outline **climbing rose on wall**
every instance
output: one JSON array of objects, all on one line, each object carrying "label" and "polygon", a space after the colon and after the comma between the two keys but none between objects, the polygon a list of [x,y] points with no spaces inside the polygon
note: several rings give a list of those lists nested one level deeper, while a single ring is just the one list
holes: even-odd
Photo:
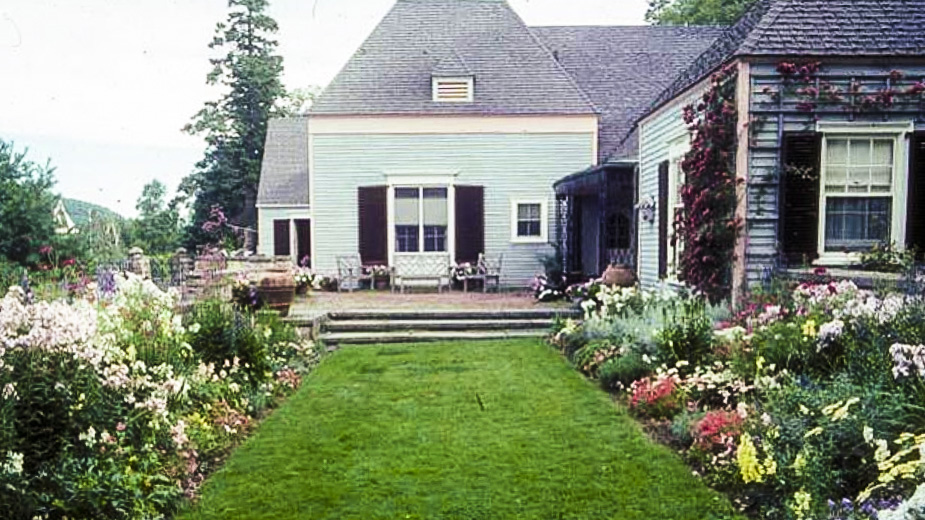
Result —
[{"label": "climbing rose on wall", "polygon": [[696,104],[685,107],[684,118],[693,137],[690,150],[680,164],[686,178],[680,194],[685,209],[674,216],[672,244],[683,243],[679,264],[679,279],[699,290],[714,303],[729,296],[735,241],[743,223],[734,216],[737,202],[735,164],[737,109],[735,96],[737,71],[735,65],[728,65],[712,77],[710,87]]}]

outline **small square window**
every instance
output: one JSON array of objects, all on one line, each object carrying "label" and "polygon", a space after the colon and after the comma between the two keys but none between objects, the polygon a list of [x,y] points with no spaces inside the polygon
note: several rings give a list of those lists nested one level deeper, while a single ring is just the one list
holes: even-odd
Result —
[{"label": "small square window", "polygon": [[545,203],[541,202],[527,201],[529,202],[514,202],[512,209],[513,209],[512,216],[514,232],[512,237],[515,242],[545,242],[546,238],[545,219],[544,220],[545,208]]}]

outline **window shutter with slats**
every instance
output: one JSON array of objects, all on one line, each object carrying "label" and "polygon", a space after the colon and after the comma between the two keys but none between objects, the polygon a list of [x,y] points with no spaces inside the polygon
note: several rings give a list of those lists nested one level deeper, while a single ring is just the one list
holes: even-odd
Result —
[{"label": "window shutter with slats", "polygon": [[291,254],[290,243],[290,221],[287,219],[283,220],[273,220],[274,242],[274,256],[288,256]]},{"label": "window shutter with slats", "polygon": [[455,235],[456,263],[466,262],[475,263],[478,259],[479,254],[484,252],[484,188],[480,186],[464,186],[456,185],[455,190]]},{"label": "window shutter with slats", "polygon": [[925,258],[925,132],[917,132],[912,135],[910,142],[910,157],[909,180],[906,205],[907,209],[907,230],[906,243],[907,247],[918,249],[919,259]]},{"label": "window shutter with slats", "polygon": [[665,161],[659,164],[658,171],[658,200],[657,204],[658,218],[658,275],[660,279],[666,278],[668,273],[669,219],[669,161]]},{"label": "window shutter with slats", "polygon": [[388,243],[387,186],[358,187],[358,209],[359,219],[358,232],[359,252],[362,262],[366,265],[384,265],[388,263]]},{"label": "window shutter with slats", "polygon": [[818,253],[821,142],[821,134],[789,133],[783,136],[781,156],[781,186],[779,212],[779,241],[783,258],[788,264],[797,265],[817,259]]}]

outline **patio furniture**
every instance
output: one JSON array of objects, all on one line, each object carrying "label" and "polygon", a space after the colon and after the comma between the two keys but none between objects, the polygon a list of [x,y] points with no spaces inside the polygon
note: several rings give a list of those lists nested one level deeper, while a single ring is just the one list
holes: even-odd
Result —
[{"label": "patio furniture", "polygon": [[338,276],[337,291],[340,292],[342,287],[346,286],[349,291],[352,291],[359,287],[361,281],[369,281],[372,285],[372,275],[364,273],[362,262],[359,254],[350,255],[337,256]]},{"label": "patio furniture", "polygon": [[395,255],[392,272],[391,289],[393,293],[398,286],[400,293],[404,293],[406,284],[410,286],[421,285],[423,281],[427,285],[435,285],[439,293],[445,288],[449,291],[451,274],[449,255],[413,254],[411,255]]},{"label": "patio furniture", "polygon": [[483,292],[487,292],[489,282],[494,281],[495,292],[500,292],[500,280],[502,268],[503,254],[490,258],[480,253],[477,264],[477,270],[476,274],[466,275],[462,277],[464,292],[468,292],[468,284],[470,280],[480,280],[482,285]]}]

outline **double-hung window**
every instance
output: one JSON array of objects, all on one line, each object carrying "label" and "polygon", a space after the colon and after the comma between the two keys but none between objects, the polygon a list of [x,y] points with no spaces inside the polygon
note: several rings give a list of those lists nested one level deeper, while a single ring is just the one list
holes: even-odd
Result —
[{"label": "double-hung window", "polygon": [[395,187],[394,195],[395,251],[400,253],[417,252],[447,252],[448,205],[448,190],[444,187]]},{"label": "double-hung window", "polygon": [[546,243],[547,237],[546,202],[542,200],[513,200],[511,206],[512,242],[519,243]]},{"label": "double-hung window", "polygon": [[840,255],[865,251],[875,245],[901,241],[904,203],[903,197],[904,179],[901,174],[904,154],[902,137],[896,134],[825,134],[823,141],[820,212],[820,254],[823,261],[836,259]]},{"label": "double-hung window", "polygon": [[[673,237],[676,233],[674,225],[677,219],[684,211],[684,204],[681,193],[686,181],[686,177],[682,167],[683,160],[690,147],[690,138],[688,134],[670,144],[669,149],[669,171],[667,204],[669,221],[668,226],[669,232]],[[677,277],[681,254],[683,250],[683,241],[677,236],[669,243],[668,274],[669,278],[673,279]]]}]

